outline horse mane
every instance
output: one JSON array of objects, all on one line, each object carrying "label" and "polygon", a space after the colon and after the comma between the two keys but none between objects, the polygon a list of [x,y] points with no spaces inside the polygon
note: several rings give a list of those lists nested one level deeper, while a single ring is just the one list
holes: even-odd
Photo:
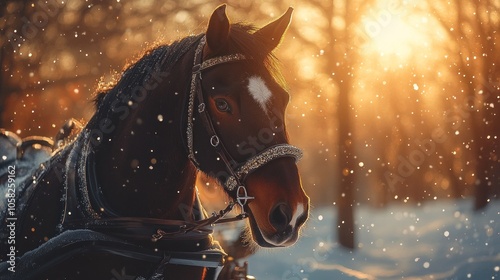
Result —
[{"label": "horse mane", "polygon": [[[98,86],[96,97],[94,99],[95,106],[99,109],[101,107],[106,105],[104,101],[106,96],[126,91],[127,89],[130,91],[137,86],[141,86],[151,73],[151,70],[158,70],[160,69],[168,71],[182,55],[188,51],[194,43],[198,41],[202,35],[190,36],[178,41],[176,41],[169,45],[162,45],[154,47],[145,51],[137,61],[127,65],[119,78],[109,83],[105,84],[101,82]],[[106,100],[106,103],[112,102],[112,100]]]},{"label": "horse mane", "polygon": [[[98,87],[96,96],[93,100],[97,110],[96,115],[102,109],[110,106],[114,99],[109,97],[121,94],[129,94],[136,86],[141,86],[151,73],[151,69],[166,71],[170,70],[180,57],[186,53],[193,45],[199,41],[204,34],[200,34],[195,36],[189,36],[183,39],[176,41],[169,45],[160,45],[146,51],[137,61],[127,65],[119,78],[108,84],[100,83]],[[264,63],[264,65],[271,75],[282,87],[287,88],[280,70],[278,61],[272,52],[268,52],[264,42],[255,39],[252,35],[258,28],[250,24],[239,23],[231,24],[228,49],[229,53],[241,53],[246,56],[254,58],[248,62],[257,64]]]}]

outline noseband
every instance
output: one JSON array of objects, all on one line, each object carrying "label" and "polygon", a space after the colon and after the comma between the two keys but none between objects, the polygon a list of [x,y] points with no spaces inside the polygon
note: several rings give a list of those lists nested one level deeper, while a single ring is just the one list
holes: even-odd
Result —
[{"label": "noseband", "polygon": [[243,213],[246,202],[254,197],[249,197],[244,183],[246,176],[262,166],[275,159],[283,157],[291,157],[298,161],[302,156],[302,151],[298,148],[285,143],[272,146],[265,149],[256,155],[247,159],[244,163],[238,163],[230,154],[216,131],[209,113],[206,106],[201,84],[202,78],[201,73],[205,70],[220,64],[242,61],[248,59],[242,54],[234,54],[217,57],[202,61],[202,52],[207,39],[204,35],[201,39],[195,51],[188,107],[187,134],[188,157],[199,169],[200,166],[195,156],[196,152],[193,146],[193,126],[195,103],[196,98],[198,101],[197,111],[204,127],[209,136],[209,142],[226,166],[226,170],[230,176],[222,183],[225,189],[229,192],[236,190],[236,201],[241,207]]}]

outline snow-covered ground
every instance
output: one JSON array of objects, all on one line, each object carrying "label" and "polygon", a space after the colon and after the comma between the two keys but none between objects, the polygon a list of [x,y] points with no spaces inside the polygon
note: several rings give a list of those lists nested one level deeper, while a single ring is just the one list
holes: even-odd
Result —
[{"label": "snow-covered ground", "polygon": [[291,248],[259,251],[248,259],[250,273],[259,280],[276,279],[304,280],[371,279],[500,279],[500,202],[492,202],[483,213],[473,213],[471,200],[442,200],[424,203],[419,206],[409,206],[395,205],[379,210],[367,207],[360,207],[355,214],[357,226],[357,242],[360,246],[354,253],[339,247],[333,227],[336,222],[336,211],[334,207],[320,207],[313,210],[309,221],[299,242]]}]

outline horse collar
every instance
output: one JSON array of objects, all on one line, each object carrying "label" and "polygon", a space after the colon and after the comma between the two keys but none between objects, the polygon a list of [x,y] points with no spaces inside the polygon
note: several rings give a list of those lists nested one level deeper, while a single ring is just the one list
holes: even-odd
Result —
[{"label": "horse collar", "polygon": [[187,136],[188,157],[196,167],[201,168],[195,156],[196,152],[193,143],[193,124],[195,109],[195,97],[198,101],[198,112],[203,125],[209,136],[210,143],[215,149],[217,153],[224,163],[228,172],[230,175],[223,184],[224,188],[229,192],[236,190],[236,200],[244,212],[244,207],[248,200],[255,199],[248,195],[246,188],[243,183],[247,175],[264,165],[273,160],[282,157],[293,157],[297,162],[302,156],[302,151],[298,148],[285,143],[269,147],[256,155],[239,164],[233,158],[225,147],[223,142],[217,133],[205,104],[201,83],[202,78],[201,75],[202,71],[220,64],[240,61],[249,59],[242,54],[233,54],[217,57],[202,61],[202,51],[207,39],[203,35],[195,51],[194,58],[188,105]]}]

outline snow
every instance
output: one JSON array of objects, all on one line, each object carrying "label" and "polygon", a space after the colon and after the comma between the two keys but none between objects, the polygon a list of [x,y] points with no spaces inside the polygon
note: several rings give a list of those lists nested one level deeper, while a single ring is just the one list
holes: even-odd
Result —
[{"label": "snow", "polygon": [[319,207],[314,209],[299,241],[292,248],[261,250],[248,259],[250,274],[259,279],[322,280],[341,279],[500,279],[500,202],[492,202],[483,213],[476,213],[472,211],[473,200],[439,200],[425,203],[419,206],[392,205],[384,209],[375,209],[368,207],[359,207],[355,213],[357,228],[357,240],[358,248],[353,252],[343,248],[337,243],[334,229],[336,222],[336,207]]}]

